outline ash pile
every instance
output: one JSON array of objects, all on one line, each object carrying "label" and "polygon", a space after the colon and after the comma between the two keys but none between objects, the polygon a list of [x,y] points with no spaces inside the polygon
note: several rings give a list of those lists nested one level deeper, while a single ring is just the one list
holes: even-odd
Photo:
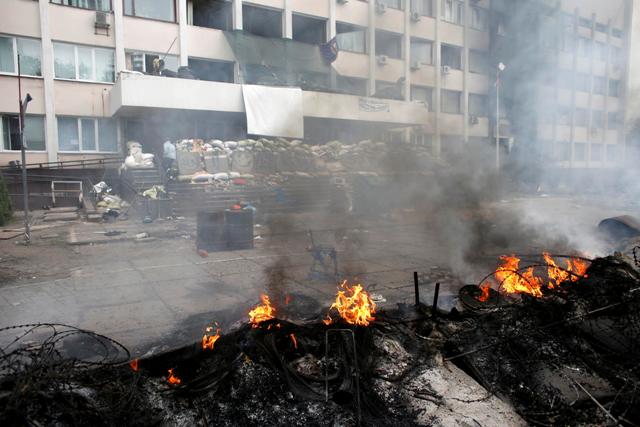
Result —
[{"label": "ash pile", "polygon": [[[444,315],[422,305],[380,311],[362,285],[341,284],[334,303],[318,316],[296,312],[296,300],[272,301],[267,294],[249,314],[249,321],[228,325],[212,324],[206,328],[201,343],[133,361],[125,348],[108,338],[64,326],[32,325],[1,331],[17,336],[0,354],[0,424],[5,425],[75,425],[324,426],[585,425],[638,425],[639,343],[640,275],[632,266],[617,258],[595,259],[586,271],[544,265],[549,274],[567,273],[548,283],[533,275],[533,267],[520,268],[512,264],[496,271],[494,287],[464,287],[460,294],[460,309]],[[506,287],[514,285],[540,288],[511,294]]]}]

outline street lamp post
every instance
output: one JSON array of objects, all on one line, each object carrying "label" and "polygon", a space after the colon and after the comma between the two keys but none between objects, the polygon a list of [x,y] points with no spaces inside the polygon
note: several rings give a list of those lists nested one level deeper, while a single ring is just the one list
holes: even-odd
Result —
[{"label": "street lamp post", "polygon": [[18,57],[18,85],[19,107],[19,113],[18,117],[19,125],[19,134],[21,154],[22,183],[23,199],[24,224],[25,232],[25,244],[30,244],[30,238],[29,215],[28,198],[27,171],[26,168],[26,145],[24,137],[24,129],[25,115],[28,104],[32,99],[31,95],[28,92],[26,96],[22,101],[21,84],[20,54]]},{"label": "street lamp post", "polygon": [[500,62],[497,67],[496,82],[496,129],[495,134],[496,142],[496,169],[500,171],[500,73],[506,69],[506,65],[504,63]]}]

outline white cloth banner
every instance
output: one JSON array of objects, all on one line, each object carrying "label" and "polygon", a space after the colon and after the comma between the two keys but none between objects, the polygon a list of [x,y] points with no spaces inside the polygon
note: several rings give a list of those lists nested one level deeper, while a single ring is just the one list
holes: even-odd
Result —
[{"label": "white cloth banner", "polygon": [[255,85],[242,85],[247,121],[247,130],[248,134],[265,136],[297,138],[304,138],[303,103],[302,90],[298,88],[286,88]]}]

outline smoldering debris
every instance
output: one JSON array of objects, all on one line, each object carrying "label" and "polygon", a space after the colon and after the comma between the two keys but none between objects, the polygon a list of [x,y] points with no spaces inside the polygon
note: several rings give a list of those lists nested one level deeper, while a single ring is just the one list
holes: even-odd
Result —
[{"label": "smoldering debris", "polygon": [[[29,332],[45,326],[29,327],[10,348],[4,347],[0,356],[0,420],[3,425],[158,425],[316,425],[320,426],[463,425],[574,425],[615,423],[629,427],[640,423],[638,386],[640,381],[637,364],[640,359],[640,273],[619,258],[595,259],[585,276],[545,290],[540,298],[501,296],[499,305],[495,297],[448,315],[432,313],[428,308],[399,305],[397,309],[377,313],[369,326],[354,326],[341,321],[325,323],[318,316],[303,322],[273,318],[258,324],[239,324],[222,333],[213,346],[205,349],[200,343],[127,363],[128,352],[115,342],[74,331],[34,335]],[[73,358],[65,349],[74,348]]]}]

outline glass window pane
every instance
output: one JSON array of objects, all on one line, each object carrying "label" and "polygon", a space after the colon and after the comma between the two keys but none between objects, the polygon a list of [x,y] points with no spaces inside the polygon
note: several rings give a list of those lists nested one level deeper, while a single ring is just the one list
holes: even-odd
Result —
[{"label": "glass window pane", "polygon": [[15,67],[14,60],[13,43],[13,39],[9,37],[0,37],[0,72],[7,72],[12,73],[16,72]]},{"label": "glass window pane", "polygon": [[9,150],[20,150],[19,135],[19,123],[17,115],[8,115],[2,117],[3,139],[4,149]]},{"label": "glass window pane", "polygon": [[133,15],[133,5],[132,7],[133,0],[124,0],[124,14],[129,15]]},{"label": "glass window pane", "polygon": [[104,152],[118,152],[117,135],[117,130],[115,121],[106,119],[99,119],[99,151]]},{"label": "glass window pane", "polygon": [[80,119],[81,124],[82,136],[82,151],[96,151],[95,128],[95,119]]},{"label": "glass window pane", "polygon": [[164,65],[164,69],[173,71],[177,72],[180,65],[179,60],[180,59],[176,56],[167,55],[164,59],[165,64]]},{"label": "glass window pane", "polygon": [[95,49],[95,58],[96,80],[103,82],[114,82],[115,80],[114,50],[99,49]]},{"label": "glass window pane", "polygon": [[39,40],[17,38],[17,49],[20,56],[20,69],[22,74],[34,76],[41,76],[41,44]]},{"label": "glass window pane", "polygon": [[54,50],[54,65],[55,77],[57,78],[76,79],[75,60],[75,49],[73,45],[55,43],[53,44]]},{"label": "glass window pane", "polygon": [[62,117],[58,117],[58,137],[59,149],[62,151],[80,151],[80,146],[78,132],[78,122],[76,118]]},{"label": "glass window pane", "polygon": [[24,136],[27,149],[31,151],[44,151],[45,149],[44,117],[40,116],[25,116]]},{"label": "glass window pane", "polygon": [[83,47],[77,47],[78,55],[78,69],[79,79],[84,80],[94,80],[93,67],[93,56],[91,48]]},{"label": "glass window pane", "polygon": [[143,17],[168,21],[175,21],[174,0],[134,0],[134,12],[135,16]]}]

